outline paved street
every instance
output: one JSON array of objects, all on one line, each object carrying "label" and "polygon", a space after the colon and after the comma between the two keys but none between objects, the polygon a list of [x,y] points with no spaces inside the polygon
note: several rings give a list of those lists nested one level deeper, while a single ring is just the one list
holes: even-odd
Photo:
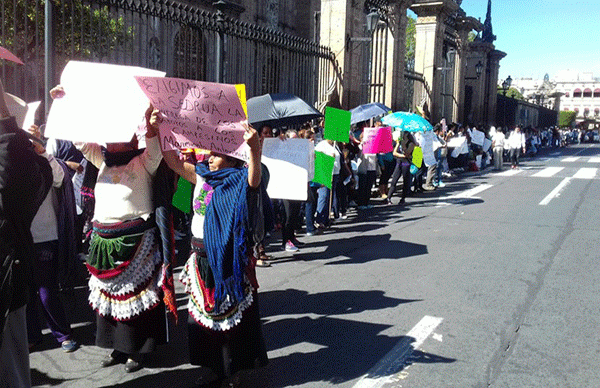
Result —
[{"label": "paved street", "polygon": [[[259,268],[260,305],[270,360],[269,366],[263,371],[242,376],[246,387],[479,387],[600,387],[600,292],[598,256],[600,172],[600,144],[583,144],[561,149],[545,150],[535,159],[524,158],[521,169],[497,172],[466,173],[448,183],[447,187],[408,199],[406,208],[376,204],[376,208],[352,215],[322,235],[299,239],[308,243],[295,255],[277,251],[272,268]],[[31,354],[32,377],[38,387],[190,387],[203,371],[187,362],[185,297],[179,288],[180,324],[170,329],[172,341],[148,358],[145,370],[126,375],[120,366],[102,369],[97,364],[106,351],[93,346],[93,323],[82,286],[70,300],[70,306],[75,312],[75,334],[83,344],[77,352],[65,355],[46,333],[41,349]]]}]

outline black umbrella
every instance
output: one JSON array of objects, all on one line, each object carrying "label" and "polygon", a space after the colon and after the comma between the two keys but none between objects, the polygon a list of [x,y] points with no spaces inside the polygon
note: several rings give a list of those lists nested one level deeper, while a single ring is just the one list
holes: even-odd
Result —
[{"label": "black umbrella", "polygon": [[248,122],[258,129],[265,124],[275,128],[286,126],[292,126],[302,124],[312,119],[324,116],[320,112],[300,98],[294,95],[285,93],[279,94],[267,94],[251,98],[247,100],[248,117]]}]

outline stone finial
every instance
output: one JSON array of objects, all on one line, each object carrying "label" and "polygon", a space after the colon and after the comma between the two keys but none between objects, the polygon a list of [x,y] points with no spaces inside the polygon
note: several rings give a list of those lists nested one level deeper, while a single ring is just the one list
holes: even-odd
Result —
[{"label": "stone finial", "polygon": [[493,43],[496,39],[496,37],[493,33],[492,23],[491,16],[491,7],[492,1],[488,0],[488,5],[486,17],[485,21],[483,25],[482,37],[482,41],[489,43]]}]

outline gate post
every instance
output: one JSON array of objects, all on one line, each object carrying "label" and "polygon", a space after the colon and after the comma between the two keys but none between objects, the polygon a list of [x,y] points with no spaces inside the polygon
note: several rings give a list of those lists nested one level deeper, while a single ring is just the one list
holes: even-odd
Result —
[{"label": "gate post", "polygon": [[45,10],[44,23],[45,27],[44,44],[44,88],[45,92],[44,97],[44,110],[46,118],[47,118],[51,104],[50,91],[55,85],[54,76],[54,51],[53,16],[53,2],[49,0],[45,0]]}]

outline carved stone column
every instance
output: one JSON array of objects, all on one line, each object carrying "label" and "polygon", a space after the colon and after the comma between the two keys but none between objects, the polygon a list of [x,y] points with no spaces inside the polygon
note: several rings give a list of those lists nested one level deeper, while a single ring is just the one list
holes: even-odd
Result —
[{"label": "carved stone column", "polygon": [[442,57],[445,29],[445,20],[450,14],[454,13],[459,9],[459,5],[453,0],[416,0],[410,8],[417,14],[416,29],[415,71],[423,74],[428,87],[430,91],[430,97],[429,106],[431,114],[431,122],[438,122],[441,118],[439,106],[441,102],[442,85],[441,87],[442,74],[438,69],[442,64]]},{"label": "carved stone column", "polygon": [[458,35],[457,44],[457,52],[455,61],[454,94],[455,97],[453,107],[453,120],[460,123],[465,123],[464,110],[465,112],[465,84],[468,76],[469,80],[474,78],[477,80],[476,68],[475,65],[469,64],[467,59],[469,47],[468,38],[469,32],[473,30],[481,31],[483,25],[476,19],[472,17],[461,17],[457,19],[456,30]]},{"label": "carved stone column", "polygon": [[508,54],[498,50],[492,50],[488,55],[489,76],[488,83],[488,97],[486,114],[484,118],[489,125],[494,125],[491,123],[495,122],[495,118],[497,109],[497,91],[498,79],[500,64],[500,60]]},{"label": "carved stone column", "polygon": [[388,41],[387,58],[387,74],[385,91],[385,101],[382,101],[394,111],[400,110],[400,107],[404,106],[406,96],[405,87],[404,70],[406,66],[406,57],[405,59],[406,44],[407,9],[413,2],[413,0],[395,0],[390,2],[388,9],[388,27],[391,40]]}]

